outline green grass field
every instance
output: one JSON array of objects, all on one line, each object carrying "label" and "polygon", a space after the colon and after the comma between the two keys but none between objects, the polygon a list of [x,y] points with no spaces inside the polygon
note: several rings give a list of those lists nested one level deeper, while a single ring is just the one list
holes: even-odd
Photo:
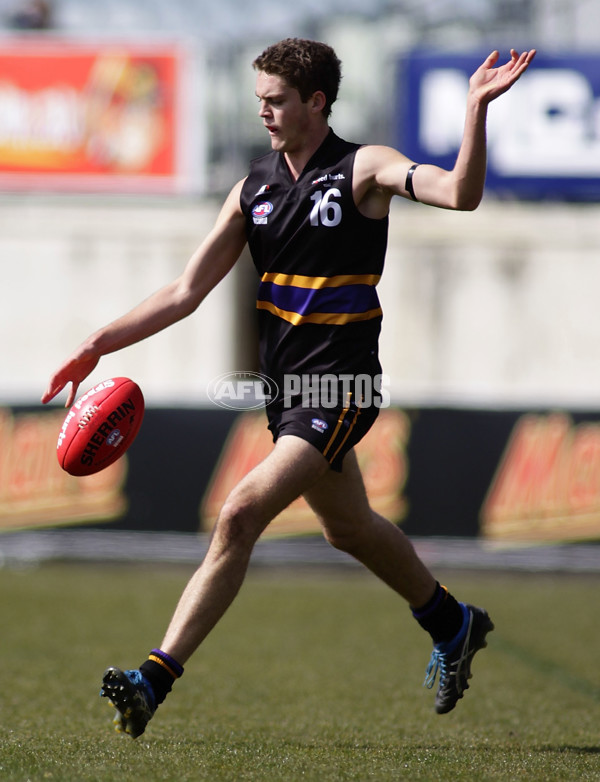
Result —
[{"label": "green grass field", "polygon": [[443,573],[442,579],[458,597],[486,605],[497,626],[488,648],[475,657],[473,686],[451,715],[439,716],[433,712],[433,692],[421,687],[431,645],[402,602],[367,573],[313,569],[304,571],[252,570],[237,602],[189,664],[184,676],[138,741],[112,732],[112,709],[98,695],[101,674],[108,664],[135,668],[158,642],[190,567],[114,567],[71,564],[0,570],[1,683],[0,688],[0,780],[112,781],[197,780],[242,782],[360,780],[600,780],[599,577]]}]

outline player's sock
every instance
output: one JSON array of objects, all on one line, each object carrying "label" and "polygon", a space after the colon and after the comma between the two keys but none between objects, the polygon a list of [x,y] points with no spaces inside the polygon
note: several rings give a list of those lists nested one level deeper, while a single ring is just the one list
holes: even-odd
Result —
[{"label": "player's sock", "polygon": [[432,597],[424,606],[416,608],[411,606],[411,610],[416,620],[431,636],[435,644],[453,639],[461,629],[464,616],[460,603],[451,595],[446,587],[436,582],[436,588]]},{"label": "player's sock", "polygon": [[150,654],[147,660],[141,665],[139,669],[152,686],[154,693],[157,706],[164,701],[167,695],[171,691],[173,682],[183,674],[184,668],[168,654],[159,649],[153,649]]}]

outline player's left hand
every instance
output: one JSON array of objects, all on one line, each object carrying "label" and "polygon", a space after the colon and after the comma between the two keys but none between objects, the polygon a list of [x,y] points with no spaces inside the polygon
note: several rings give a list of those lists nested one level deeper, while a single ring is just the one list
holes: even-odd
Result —
[{"label": "player's left hand", "polygon": [[471,77],[470,82],[470,92],[473,98],[482,103],[487,104],[504,93],[520,78],[534,58],[536,53],[535,48],[520,54],[514,49],[510,49],[511,59],[503,65],[494,68],[499,58],[499,51],[493,51]]}]

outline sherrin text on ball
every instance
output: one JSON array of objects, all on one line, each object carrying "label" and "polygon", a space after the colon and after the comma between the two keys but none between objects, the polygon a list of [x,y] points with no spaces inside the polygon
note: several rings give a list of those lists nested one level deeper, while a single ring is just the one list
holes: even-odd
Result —
[{"label": "sherrin text on ball", "polygon": [[123,455],[134,441],[142,422],[145,407],[143,395],[138,385],[127,377],[116,377],[104,381],[94,386],[75,401],[65,418],[58,436],[57,455],[60,466],[71,475],[78,476],[92,475],[107,467]]}]

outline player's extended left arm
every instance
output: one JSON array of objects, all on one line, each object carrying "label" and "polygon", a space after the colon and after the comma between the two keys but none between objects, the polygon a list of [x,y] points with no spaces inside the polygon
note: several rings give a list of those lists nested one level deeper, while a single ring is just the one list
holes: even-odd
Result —
[{"label": "player's extended left arm", "polygon": [[459,210],[473,210],[478,206],[483,195],[487,163],[486,120],[489,103],[506,92],[521,76],[534,58],[536,51],[532,50],[519,54],[512,48],[510,60],[501,66],[495,67],[499,57],[498,51],[492,52],[470,78],[463,138],[454,167],[450,172],[431,165],[420,166],[413,173],[412,183],[417,200],[436,206]]}]

